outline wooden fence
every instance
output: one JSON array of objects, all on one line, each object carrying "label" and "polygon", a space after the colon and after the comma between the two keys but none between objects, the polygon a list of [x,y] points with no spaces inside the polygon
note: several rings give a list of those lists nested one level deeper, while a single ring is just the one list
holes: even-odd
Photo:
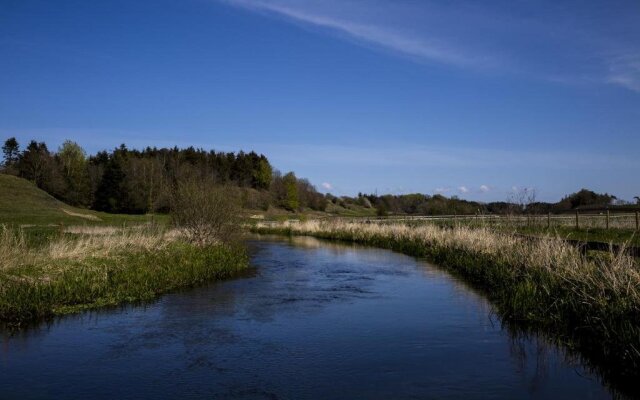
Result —
[{"label": "wooden fence", "polygon": [[364,220],[373,222],[420,221],[440,223],[445,223],[481,225],[504,225],[522,227],[572,227],[578,229],[584,228],[589,229],[597,228],[606,229],[624,229],[640,231],[640,211],[630,212],[613,212],[607,208],[600,211],[592,209],[588,210],[573,210],[569,213],[555,214],[542,214],[502,215],[492,214],[450,215],[409,216],[405,215],[378,217],[351,217],[342,219],[360,221]]}]

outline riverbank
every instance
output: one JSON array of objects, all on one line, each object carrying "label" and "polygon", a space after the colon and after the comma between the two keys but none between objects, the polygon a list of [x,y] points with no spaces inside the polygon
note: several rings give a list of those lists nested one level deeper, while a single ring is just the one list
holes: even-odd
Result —
[{"label": "riverbank", "polygon": [[389,224],[385,225],[334,221],[309,221],[296,223],[258,224],[252,229],[257,233],[273,233],[289,235],[306,235],[385,248],[411,255],[426,258],[460,276],[483,291],[492,302],[503,319],[551,333],[571,348],[577,348],[596,364],[606,363],[611,374],[624,380],[637,378],[640,370],[640,268],[637,261],[621,252],[616,254],[611,252],[583,255],[575,248],[550,236],[536,241],[512,235],[498,234],[487,229],[460,227],[450,229],[427,225],[416,227],[409,227],[403,224]]},{"label": "riverbank", "polygon": [[112,306],[127,302],[147,301],[163,293],[233,276],[248,266],[248,256],[243,248],[223,245],[196,246],[185,241],[178,232],[155,227],[143,227],[118,228],[117,227],[68,227],[52,238],[43,242],[31,240],[23,231],[0,227],[0,323],[17,326],[59,315],[105,306]]}]

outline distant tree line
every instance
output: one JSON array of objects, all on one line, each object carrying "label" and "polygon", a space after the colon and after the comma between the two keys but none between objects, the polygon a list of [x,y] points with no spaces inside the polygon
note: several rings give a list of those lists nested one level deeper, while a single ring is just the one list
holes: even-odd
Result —
[{"label": "distant tree line", "polygon": [[110,151],[101,151],[93,155],[88,155],[81,146],[72,141],[66,141],[55,151],[51,151],[44,142],[30,141],[23,150],[15,138],[8,138],[2,147],[3,157],[2,172],[27,179],[55,197],[71,205],[109,212],[130,213],[164,212],[169,210],[172,190],[181,182],[197,180],[202,185],[233,187],[246,208],[268,209],[271,205],[293,211],[309,208],[320,211],[325,209],[327,201],[308,180],[297,178],[293,172],[282,174],[274,169],[267,158],[254,152],[219,152],[192,148],[164,148],[148,147],[142,150],[129,149],[124,144]]},{"label": "distant tree line", "polygon": [[[424,194],[380,195],[359,193],[356,197],[334,197],[329,195],[329,200],[335,204],[345,207],[356,205],[368,208],[375,208],[378,215],[396,214],[417,215],[455,215],[490,214],[538,214],[550,212],[556,213],[583,208],[613,206],[621,203],[615,196],[607,194],[599,194],[587,189],[583,189],[575,193],[566,196],[556,203],[539,202],[535,200],[535,191],[523,191],[514,196],[510,196],[506,201],[483,203],[461,199],[455,196],[448,197],[438,194],[432,196]],[[639,205],[640,199],[636,199]]]}]

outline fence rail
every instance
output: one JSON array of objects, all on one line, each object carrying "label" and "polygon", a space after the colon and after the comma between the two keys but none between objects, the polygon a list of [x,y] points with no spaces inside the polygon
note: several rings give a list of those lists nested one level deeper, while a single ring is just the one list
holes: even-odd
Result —
[{"label": "fence rail", "polygon": [[534,214],[512,215],[484,214],[462,215],[433,215],[413,216],[405,215],[378,217],[341,217],[342,220],[381,222],[415,221],[455,223],[480,223],[486,225],[500,225],[542,227],[552,228],[560,226],[564,227],[614,229],[627,229],[640,231],[640,212],[612,212],[606,209],[601,211],[594,210],[582,211],[574,211],[570,214]]}]

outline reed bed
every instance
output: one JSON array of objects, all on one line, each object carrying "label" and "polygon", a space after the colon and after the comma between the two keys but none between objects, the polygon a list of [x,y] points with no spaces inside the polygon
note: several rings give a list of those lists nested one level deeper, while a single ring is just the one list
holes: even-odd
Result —
[{"label": "reed bed", "polygon": [[203,247],[195,246],[183,240],[179,231],[154,229],[116,229],[109,227],[91,228],[69,227],[56,238],[40,246],[29,246],[23,231],[0,227],[0,322],[6,325],[19,325],[55,315],[108,305],[114,305],[126,302],[150,300],[159,294],[173,290],[231,276],[247,266],[248,262],[245,250],[237,246],[216,245]]},{"label": "reed bed", "polygon": [[615,363],[615,375],[638,377],[640,369],[640,268],[637,261],[622,251],[584,255],[579,250],[559,239],[551,236],[535,239],[496,232],[488,228],[473,228],[462,226],[444,228],[429,224],[411,226],[401,223],[382,224],[333,220],[323,221],[287,222],[275,224],[259,223],[254,227],[255,232],[310,236],[353,242],[385,248],[428,259],[462,277],[487,295],[505,321],[514,322],[549,332],[583,350],[599,362]]}]

